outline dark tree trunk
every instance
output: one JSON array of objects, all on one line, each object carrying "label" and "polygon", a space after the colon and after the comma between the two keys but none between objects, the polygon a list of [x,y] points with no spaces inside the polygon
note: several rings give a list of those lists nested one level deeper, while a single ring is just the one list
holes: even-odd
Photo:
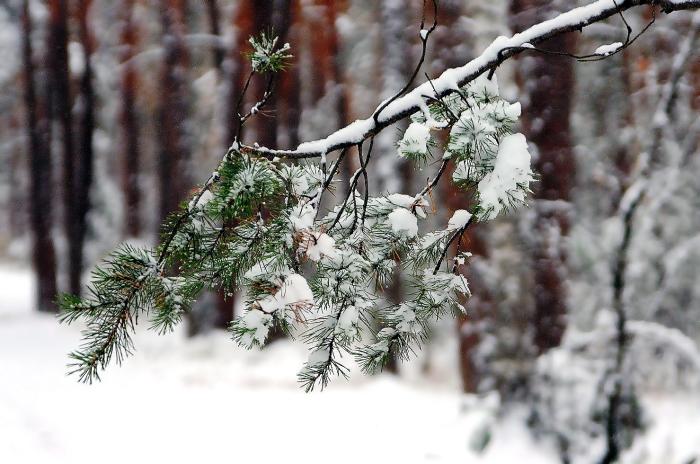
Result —
[{"label": "dark tree trunk", "polygon": [[477,270],[476,261],[489,259],[489,247],[484,235],[488,229],[482,225],[476,225],[465,234],[465,246],[474,256],[473,262],[466,268],[464,273],[469,283],[470,290],[472,294],[468,301],[468,314],[458,316],[457,321],[459,340],[459,352],[460,374],[464,391],[468,393],[478,393],[479,385],[484,373],[477,354],[482,338],[482,332],[486,330],[485,323],[494,318],[495,304],[488,284]]},{"label": "dark tree trunk", "polygon": [[[278,131],[278,143],[281,148],[294,149],[300,143],[299,128],[301,112],[300,71],[298,62],[294,61],[279,77],[277,109]],[[298,55],[301,41],[301,7],[300,0],[290,0],[289,17],[290,28],[287,35],[294,54]]]},{"label": "dark tree trunk", "polygon": [[[30,163],[30,197],[32,240],[32,254],[33,266],[37,277],[36,302],[39,311],[54,312],[58,309],[54,303],[57,291],[56,280],[56,260],[51,228],[52,222],[52,184],[51,163],[49,147],[50,139],[50,121],[47,114],[48,94],[38,98],[35,82],[35,70],[32,58],[32,47],[31,42],[32,28],[28,4],[30,0],[24,0],[22,4],[22,15],[23,39],[22,46],[25,88],[24,101],[26,107],[28,150]],[[46,83],[42,88],[48,93],[51,84]]]},{"label": "dark tree trunk", "polygon": [[69,290],[75,294],[79,294],[82,264],[79,260],[81,256],[80,248],[78,211],[76,202],[75,173],[76,156],[74,148],[73,132],[72,103],[70,87],[70,73],[68,65],[68,2],[64,0],[48,0],[49,18],[48,62],[51,70],[52,92],[52,109],[53,113],[60,123],[61,133],[63,170],[62,174],[63,184],[63,218],[68,246],[68,270]]},{"label": "dark tree trunk", "polygon": [[[218,0],[206,0],[207,17],[209,28],[209,33],[217,38],[222,39],[220,32],[220,10]],[[220,72],[221,72],[224,59],[224,47],[216,45],[213,49],[213,63],[215,68]]]},{"label": "dark tree trunk", "polygon": [[[524,104],[522,123],[524,132],[529,141],[537,146],[539,152],[533,167],[540,177],[534,189],[535,217],[533,227],[533,248],[531,252],[534,268],[534,344],[539,353],[559,345],[566,327],[567,297],[565,278],[565,250],[562,238],[567,235],[569,227],[568,210],[563,206],[569,201],[575,170],[570,131],[570,116],[574,91],[574,74],[572,59],[538,54],[532,54],[520,62],[519,74]],[[551,1],[539,0],[513,0],[511,7],[514,30],[519,31],[550,16],[554,9]],[[570,33],[557,36],[542,43],[540,47],[561,52],[574,52],[576,36]]]},{"label": "dark tree trunk", "polygon": [[139,122],[136,103],[138,86],[138,76],[134,65],[131,61],[135,55],[138,39],[137,27],[133,17],[134,11],[134,0],[123,0],[123,25],[120,39],[123,50],[121,58],[122,68],[120,87],[121,98],[120,119],[121,124],[122,187],[125,205],[125,232],[128,236],[135,237],[140,236],[142,232],[142,224],[140,216],[141,196],[139,181],[140,147]]},{"label": "dark tree trunk", "polygon": [[187,164],[189,153],[187,127],[188,106],[187,69],[189,59],[184,37],[185,32],[186,0],[161,0],[161,16],[162,22],[164,59],[161,82],[161,96],[159,120],[159,166],[160,188],[160,215],[162,220],[177,209],[180,202],[185,198],[189,188]]},{"label": "dark tree trunk", "polygon": [[72,271],[71,286],[71,291],[76,294],[80,289],[80,279],[82,267],[84,244],[87,232],[87,216],[90,206],[89,197],[93,174],[93,137],[95,126],[95,117],[94,113],[95,101],[95,96],[93,88],[93,72],[91,59],[94,48],[93,38],[88,21],[89,12],[92,4],[92,0],[80,0],[77,12],[77,20],[79,27],[79,36],[83,52],[84,67],[80,82],[79,145],[76,158],[75,175],[75,205],[77,221],[75,235],[75,244],[71,249],[71,262],[76,263],[76,269]]},{"label": "dark tree trunk", "polygon": [[[255,141],[264,146],[277,147],[277,122],[274,116],[274,112],[276,101],[276,93],[273,93],[266,105],[265,110],[257,114],[256,117],[251,119],[250,123],[255,133]],[[256,35],[264,31],[268,32],[273,28],[276,34],[283,32],[277,29],[278,25],[274,23],[273,15],[279,3],[288,3],[285,1],[279,2],[276,0],[254,0],[253,11],[253,25],[252,33]],[[251,93],[248,97],[248,102],[257,101],[263,95],[266,85],[267,76],[256,75],[253,79],[251,87]],[[280,37],[281,43],[284,43],[284,38]]]},{"label": "dark tree trunk", "polygon": [[[337,127],[343,127],[350,123],[350,105],[349,90],[342,67],[340,35],[337,25],[338,14],[347,8],[347,2],[343,0],[314,0],[313,5],[317,11],[322,9],[323,14],[310,14],[307,23],[307,33],[311,38],[310,48],[314,68],[310,74],[311,98],[311,105],[316,104],[327,92],[336,87],[337,95],[335,103]],[[352,174],[359,166],[359,162],[351,151],[344,159],[340,169],[341,177],[348,181]],[[347,183],[342,188],[348,187]]]},{"label": "dark tree trunk", "polygon": [[[27,193],[23,181],[25,172],[24,167],[24,160],[27,147],[20,143],[13,143],[9,155],[9,205],[7,213],[8,217],[10,237],[19,237],[24,236],[27,232],[27,211],[25,207],[28,200]],[[17,134],[22,130],[22,124],[20,116],[13,111],[13,114],[8,115],[10,133]]]},{"label": "dark tree trunk", "polygon": [[237,33],[234,45],[228,52],[228,56],[225,67],[227,86],[228,84],[226,118],[225,124],[226,130],[226,144],[232,144],[236,137],[241,138],[243,134],[238,134],[238,105],[246,76],[249,71],[249,67],[243,53],[248,48],[248,39],[254,32],[253,14],[254,0],[243,0],[238,3],[236,11],[232,18],[232,27]]},{"label": "dark tree trunk", "polygon": [[[287,42],[287,36],[290,26],[290,20],[292,0],[255,0],[253,8],[253,34],[259,34],[260,32],[273,30],[279,38],[279,44]],[[270,97],[266,105],[266,109],[251,120],[256,136],[256,141],[262,145],[277,148],[278,121],[275,116],[278,99],[278,94],[275,90]],[[252,86],[251,100],[255,101],[261,99],[267,84],[267,76],[258,75],[254,77]]]}]

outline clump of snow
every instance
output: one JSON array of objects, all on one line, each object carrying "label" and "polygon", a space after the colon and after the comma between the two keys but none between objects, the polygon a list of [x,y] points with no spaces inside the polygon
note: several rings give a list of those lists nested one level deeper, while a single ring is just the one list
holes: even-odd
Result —
[{"label": "clump of snow", "polygon": [[314,366],[324,365],[329,361],[330,357],[330,351],[326,348],[320,348],[310,352],[307,364],[309,367]]},{"label": "clump of snow", "polygon": [[255,304],[263,313],[272,313],[278,310],[306,308],[314,304],[314,299],[313,294],[306,280],[303,276],[292,272],[285,276],[279,288],[274,294],[270,294],[256,301]]},{"label": "clump of snow", "polygon": [[414,311],[408,306],[410,305],[404,303],[400,305],[395,314],[398,321],[396,325],[397,330],[404,333],[412,333],[416,334],[421,332],[422,328],[418,320]]},{"label": "clump of snow", "polygon": [[312,205],[307,202],[294,206],[290,218],[290,222],[295,230],[299,231],[312,228],[316,212]]},{"label": "clump of snow", "polygon": [[351,339],[355,337],[358,333],[359,310],[353,305],[343,310],[338,319],[335,332],[344,334],[346,337]]},{"label": "clump of snow", "polygon": [[500,95],[497,77],[495,74],[489,79],[488,75],[485,73],[481,75],[470,84],[470,88],[473,92],[477,94],[482,95],[489,97],[496,97]]},{"label": "clump of snow", "polygon": [[261,345],[263,345],[267,337],[272,321],[272,316],[259,310],[253,309],[248,311],[241,317],[241,325],[250,330],[242,336],[241,342],[247,345],[252,345],[254,341]]},{"label": "clump of snow", "polygon": [[514,202],[524,202],[526,190],[523,186],[527,186],[532,179],[530,164],[531,158],[525,137],[518,133],[506,137],[500,142],[498,152],[493,171],[489,172],[478,184],[479,204],[483,211],[485,219],[494,219],[503,208]]},{"label": "clump of snow", "polygon": [[292,178],[291,186],[293,194],[297,196],[304,195],[309,189],[309,185],[308,181],[305,176],[297,176]]},{"label": "clump of snow", "polygon": [[324,139],[301,143],[295,151],[300,152],[306,152],[327,153],[337,144],[349,142],[353,142],[358,143],[364,139],[365,134],[371,130],[374,126],[374,122],[372,118],[357,120],[347,126],[338,130]]},{"label": "clump of snow", "polygon": [[428,288],[436,289],[440,291],[431,291],[431,297],[433,301],[440,302],[444,301],[449,296],[448,292],[454,292],[455,294],[470,295],[469,285],[465,276],[461,274],[456,274],[449,272],[438,272],[434,274],[428,269],[426,269],[423,277],[424,285]]},{"label": "clump of snow", "polygon": [[387,199],[393,204],[407,209],[412,207],[415,202],[415,198],[409,195],[403,194],[396,193],[388,195]]},{"label": "clump of snow", "polygon": [[418,232],[417,218],[408,210],[404,208],[396,208],[387,216],[393,232],[398,235],[403,235],[410,238],[416,236]]},{"label": "clump of snow", "polygon": [[600,46],[595,50],[594,54],[602,56],[607,56],[611,55],[619,50],[623,47],[623,43],[619,42],[608,44]]},{"label": "clump of snow", "polygon": [[460,253],[454,257],[454,261],[455,261],[457,265],[464,265],[467,259],[471,257],[473,253],[469,252],[462,252]]},{"label": "clump of snow", "polygon": [[306,256],[311,260],[316,262],[320,261],[322,256],[330,257],[334,257],[336,253],[335,244],[335,240],[330,236],[325,233],[314,232],[311,236],[306,252]]},{"label": "clump of snow", "polygon": [[395,193],[390,195],[386,198],[393,204],[408,209],[413,209],[418,216],[422,218],[426,218],[426,210],[429,206],[428,200],[419,195],[414,197],[409,195],[403,194]]},{"label": "clump of snow", "polygon": [[447,230],[455,230],[462,229],[469,221],[472,216],[467,210],[460,209],[455,211],[452,216],[449,220]]},{"label": "clump of snow", "polygon": [[504,115],[510,119],[515,120],[519,119],[522,111],[520,102],[517,102],[512,104],[505,106],[504,111]]},{"label": "clump of snow", "polygon": [[305,278],[299,274],[294,273],[287,275],[283,284],[279,291],[280,300],[286,305],[307,304],[313,304],[314,300],[313,294]]},{"label": "clump of snow", "polygon": [[419,155],[426,155],[428,152],[428,143],[430,139],[430,129],[427,125],[417,122],[412,122],[408,127],[405,132],[402,139],[398,142],[399,148],[399,154],[404,157],[418,154]]}]

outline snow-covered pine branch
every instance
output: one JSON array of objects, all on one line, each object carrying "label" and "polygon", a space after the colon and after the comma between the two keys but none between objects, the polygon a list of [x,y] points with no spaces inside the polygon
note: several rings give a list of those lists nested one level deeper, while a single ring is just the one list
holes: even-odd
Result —
[{"label": "snow-covered pine branch", "polygon": [[[630,7],[653,2],[601,0],[535,26],[510,38],[498,38],[480,57],[380,106],[371,119],[359,121],[323,140],[302,144],[296,151],[284,152],[244,146],[236,139],[215,172],[192,199],[164,225],[164,242],[155,250],[120,248],[94,276],[89,298],[66,297],[61,300],[67,322],[85,318],[87,326],[82,347],[72,355],[80,379],[90,383],[113,358],[120,362],[132,349],[130,334],[140,314],[148,315],[158,332],[170,330],[203,288],[245,291],[245,312],[230,325],[234,340],[248,348],[264,345],[272,328],[300,335],[309,348],[309,359],[298,375],[306,390],[325,385],[333,374],[347,375],[346,358],[351,357],[367,372],[379,371],[390,358],[406,359],[425,341],[430,321],[459,310],[470,291],[458,268],[468,253],[461,238],[473,222],[493,219],[505,211],[523,204],[533,179],[527,142],[516,130],[521,105],[502,100],[495,77],[483,74],[531,43],[601,20]],[[398,155],[423,168],[433,160],[441,165],[420,192],[370,195],[368,169],[377,132],[403,116],[411,116],[411,124],[397,147]],[[430,205],[431,189],[446,179],[449,165],[456,167],[449,181],[472,194],[473,200],[436,230],[428,230],[426,218],[435,205]],[[268,86],[252,109],[259,108],[267,101],[275,74],[284,68],[290,49],[265,36],[251,41],[253,72],[266,75]],[[350,153],[344,149],[333,163],[326,158],[332,150],[356,145],[360,168],[351,177],[349,187],[324,203],[324,192],[339,189],[334,181],[341,159]],[[387,304],[381,295],[399,268],[409,277],[408,298],[398,304]],[[655,2],[669,11],[700,5],[700,0]],[[239,117],[239,129],[259,112],[251,110]],[[420,35],[425,47],[432,28]],[[457,249],[454,258],[447,256],[452,246]],[[440,140],[447,142],[436,151]]]},{"label": "snow-covered pine branch", "polygon": [[[372,137],[390,125],[419,111],[423,111],[430,99],[445,97],[485,73],[494,70],[509,58],[522,52],[531,50],[533,46],[559,34],[582,30],[588,26],[619,14],[632,8],[647,5],[659,6],[663,12],[670,13],[676,11],[700,8],[700,0],[599,0],[590,4],[576,8],[543,22],[536,24],[525,30],[510,37],[501,36],[497,38],[477,57],[460,67],[446,70],[440,76],[418,86],[408,93],[395,100],[385,107],[381,103],[369,118],[357,120],[322,139],[302,143],[295,150],[276,150],[258,146],[245,146],[241,147],[244,152],[267,156],[298,159],[319,157],[337,150],[354,146]],[[375,122],[375,113],[381,108],[381,113]],[[607,55],[610,50],[609,46],[605,50]]]}]

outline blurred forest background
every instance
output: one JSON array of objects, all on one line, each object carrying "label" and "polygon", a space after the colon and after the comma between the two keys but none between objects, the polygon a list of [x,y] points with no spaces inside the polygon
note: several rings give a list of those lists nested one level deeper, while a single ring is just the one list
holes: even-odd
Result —
[{"label": "blurred forest background", "polygon": [[[532,146],[535,171],[539,176],[527,209],[469,230],[469,248],[474,255],[466,272],[473,295],[467,304],[468,316],[435,324],[432,343],[408,366],[391,366],[391,370],[409,378],[423,377],[474,395],[500,394],[496,416],[510,403],[527,404],[527,425],[540,435],[552,437],[562,459],[629,446],[635,431],[649,424],[637,401],[650,393],[698,399],[700,323],[700,51],[700,15],[686,12],[665,16],[650,6],[624,13],[635,33],[657,20],[632,46],[601,62],[581,63],[567,57],[525,53],[496,72],[503,97],[523,103],[523,132]],[[251,120],[242,139],[270,147],[289,148],[326,135],[371,111],[404,85],[420,55],[419,25],[424,6],[421,0],[0,0],[0,264],[6,269],[32,268],[36,279],[33,310],[53,313],[56,292],[83,293],[91,267],[123,240],[155,244],[161,222],[213,170],[233,139],[236,107],[248,70],[249,35],[271,29],[292,46],[293,62],[276,83],[275,95],[264,113]],[[430,44],[424,71],[431,76],[469,61],[499,35],[509,35],[571,7],[577,2],[540,0],[440,0],[437,29]],[[427,182],[394,153],[404,127],[400,124],[376,138],[373,192],[415,191]],[[625,24],[618,18],[548,40],[542,48],[582,54],[626,37]],[[186,322],[189,336],[217,333],[241,310],[235,300],[212,294],[200,301]],[[446,221],[454,210],[466,207],[464,195],[447,189],[433,193],[434,220]],[[252,81],[251,104],[263,90],[263,81]],[[390,292],[399,301],[403,287],[399,279]],[[621,430],[630,435],[628,441],[609,438]],[[0,306],[9,305],[8,286],[0,297]],[[487,433],[473,447],[486,448]]]}]

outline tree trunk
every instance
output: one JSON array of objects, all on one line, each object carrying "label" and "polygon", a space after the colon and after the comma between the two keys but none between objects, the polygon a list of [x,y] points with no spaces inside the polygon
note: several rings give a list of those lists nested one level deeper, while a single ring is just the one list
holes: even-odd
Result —
[{"label": "tree trunk", "polygon": [[224,67],[228,89],[225,128],[226,126],[226,144],[232,144],[236,137],[241,138],[243,134],[238,134],[238,103],[240,99],[246,75],[249,71],[249,66],[242,52],[247,49],[248,39],[253,33],[253,16],[254,0],[243,0],[238,3],[237,9],[232,17],[232,29],[236,31],[236,38],[232,48],[228,52],[228,56]]},{"label": "tree trunk", "polygon": [[301,18],[301,0],[290,0],[289,20],[290,26],[287,36],[292,48],[292,52],[295,56],[291,65],[279,75],[277,108],[278,144],[281,148],[295,149],[300,142],[299,129],[302,106],[301,95],[300,68],[296,59],[300,51],[302,29]]},{"label": "tree trunk", "polygon": [[123,25],[120,36],[120,40],[123,51],[121,57],[122,67],[120,87],[121,100],[120,117],[122,142],[121,146],[122,166],[122,188],[124,196],[125,232],[129,237],[139,237],[142,232],[142,224],[140,215],[141,193],[139,186],[139,166],[140,162],[139,131],[139,123],[136,104],[138,85],[138,76],[134,65],[131,61],[135,55],[138,38],[137,26],[133,18],[134,10],[134,0],[123,0]]},{"label": "tree trunk", "polygon": [[159,151],[160,205],[161,223],[171,213],[178,209],[179,204],[186,196],[189,188],[187,163],[189,154],[187,127],[188,106],[187,69],[189,58],[184,38],[185,30],[186,0],[160,0],[162,22],[164,59],[161,82],[161,96],[159,120]]},{"label": "tree trunk", "polygon": [[80,83],[79,147],[76,158],[75,185],[75,205],[77,222],[75,226],[75,244],[72,248],[71,262],[76,263],[75,275],[71,274],[76,280],[71,280],[71,291],[76,294],[80,291],[80,279],[82,268],[84,244],[87,232],[87,216],[90,206],[89,197],[93,174],[93,137],[95,126],[95,117],[94,113],[95,97],[93,86],[93,72],[91,59],[94,48],[94,40],[88,22],[88,16],[93,0],[80,0],[77,12],[77,20],[79,27],[79,36],[83,52],[84,68]]},{"label": "tree trunk", "polygon": [[[217,38],[222,39],[220,31],[220,10],[218,0],[206,0],[207,18],[209,29],[209,33]],[[221,72],[224,59],[224,48],[218,45],[213,48],[213,55],[212,55],[214,67],[220,72]]]},{"label": "tree trunk", "polygon": [[[27,193],[24,183],[25,175],[24,162],[26,150],[26,146],[19,141],[16,143],[12,143],[9,149],[9,188],[8,209],[7,213],[10,237],[20,237],[25,236],[28,231],[28,226],[27,222],[28,218],[25,206],[28,200]],[[8,117],[9,132],[14,135],[20,133],[22,129],[21,115],[14,111]]]},{"label": "tree trunk", "polygon": [[31,42],[32,28],[28,4],[30,0],[24,0],[22,4],[22,25],[23,29],[22,46],[25,89],[24,100],[26,108],[28,150],[30,163],[30,197],[32,240],[32,254],[33,266],[37,277],[36,294],[36,302],[38,311],[53,312],[57,310],[54,301],[57,294],[55,253],[51,227],[52,223],[52,178],[49,146],[50,138],[50,123],[47,113],[49,83],[42,87],[47,94],[38,99],[35,81],[35,70],[32,58],[32,46]]},{"label": "tree trunk", "polygon": [[[566,256],[563,238],[567,235],[569,227],[568,212],[566,206],[574,180],[575,167],[570,132],[570,116],[574,91],[574,78],[573,61],[569,58],[535,54],[531,54],[519,62],[518,74],[524,103],[522,129],[529,141],[537,146],[538,152],[533,168],[540,176],[534,190],[534,200],[533,247],[531,252],[534,268],[534,343],[538,352],[542,353],[560,344],[566,325]],[[511,7],[513,27],[516,32],[550,17],[554,9],[553,2],[546,0],[513,0]],[[569,33],[554,37],[541,44],[541,48],[572,53],[575,49],[575,34]]]},{"label": "tree trunk", "polygon": [[[279,22],[280,15],[276,13],[276,9],[285,8],[289,13],[289,0],[255,0],[253,7],[253,18],[252,33],[255,35],[272,30],[278,35],[280,43],[286,42],[284,35],[288,27],[288,16]],[[277,122],[274,116],[277,96],[275,91],[268,100],[265,109],[252,118],[249,123],[255,135],[255,141],[264,146],[277,148]],[[262,96],[266,86],[267,76],[257,75],[252,79],[251,91],[247,99],[249,103],[259,100]]]},{"label": "tree trunk", "polygon": [[59,121],[62,135],[63,195],[63,218],[68,248],[68,270],[69,290],[75,294],[80,294],[80,286],[82,262],[80,261],[81,253],[78,249],[80,247],[78,210],[76,202],[75,175],[76,154],[74,148],[73,132],[72,103],[70,88],[70,72],[68,64],[68,5],[66,0],[49,0],[48,4],[49,14],[49,23],[48,62],[51,70],[52,90],[52,111]]}]

